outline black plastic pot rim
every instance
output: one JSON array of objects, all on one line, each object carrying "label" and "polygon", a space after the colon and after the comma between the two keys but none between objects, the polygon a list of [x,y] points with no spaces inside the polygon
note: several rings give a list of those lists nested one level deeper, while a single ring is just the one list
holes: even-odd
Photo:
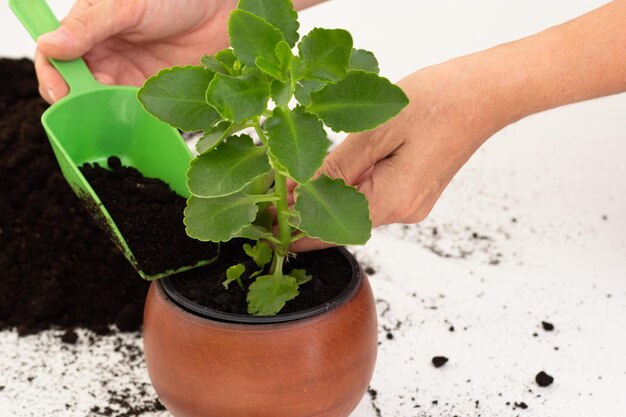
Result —
[{"label": "black plastic pot rim", "polygon": [[162,287],[167,296],[177,305],[188,312],[201,317],[222,322],[244,324],[270,324],[290,322],[309,318],[324,313],[340,306],[345,303],[355,294],[357,289],[363,278],[359,264],[351,253],[343,247],[332,248],[339,251],[346,258],[350,265],[352,272],[352,277],[347,287],[335,298],[324,304],[311,308],[302,311],[271,316],[255,316],[230,313],[208,308],[191,301],[178,292],[170,279],[166,277],[159,280],[158,282]]}]

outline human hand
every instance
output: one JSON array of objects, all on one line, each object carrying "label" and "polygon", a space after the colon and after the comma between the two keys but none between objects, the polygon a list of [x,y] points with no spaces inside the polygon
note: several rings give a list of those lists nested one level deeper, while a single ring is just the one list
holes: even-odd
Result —
[{"label": "human hand", "polygon": [[[481,66],[488,63],[471,64],[466,60],[456,60],[415,72],[398,83],[410,99],[410,103],[398,116],[374,130],[350,135],[326,158],[321,171],[333,178],[342,178],[349,184],[357,187],[369,199],[370,215],[374,227],[392,223],[418,223],[426,217],[448,184],[457,172],[486,139],[511,121],[499,116],[499,110],[489,98],[494,96],[483,91],[489,86],[484,83]],[[312,239],[304,239],[294,242],[290,249],[296,252],[323,248],[331,245]]]},{"label": "human hand", "polygon": [[227,22],[230,11],[236,7],[236,0],[78,0],[58,30],[41,36],[38,40],[35,63],[40,93],[45,100],[52,103],[68,94],[68,86],[46,57],[62,60],[74,59],[83,56],[96,79],[105,84],[141,85],[146,78],[162,68],[174,65],[197,64],[201,55],[214,53],[228,46]]}]

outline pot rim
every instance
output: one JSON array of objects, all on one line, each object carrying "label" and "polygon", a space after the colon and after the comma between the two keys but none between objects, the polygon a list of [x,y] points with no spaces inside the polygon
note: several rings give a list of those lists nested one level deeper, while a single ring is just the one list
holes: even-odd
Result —
[{"label": "pot rim", "polygon": [[324,304],[304,310],[296,312],[271,316],[255,316],[229,313],[205,307],[190,300],[185,297],[177,290],[169,277],[161,278],[158,282],[165,293],[175,304],[184,310],[196,316],[221,322],[240,324],[251,324],[256,325],[273,324],[291,322],[306,319],[333,310],[349,301],[355,295],[364,275],[360,266],[353,254],[343,247],[335,247],[330,249],[339,251],[349,263],[352,273],[352,277],[346,288],[334,298]]}]

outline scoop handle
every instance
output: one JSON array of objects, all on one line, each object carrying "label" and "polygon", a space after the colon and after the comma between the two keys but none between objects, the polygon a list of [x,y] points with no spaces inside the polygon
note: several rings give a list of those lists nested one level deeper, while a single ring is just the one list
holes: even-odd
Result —
[{"label": "scoop handle", "polygon": [[[55,30],[61,26],[59,22],[49,7],[45,0],[9,0],[9,6],[35,41],[42,35]],[[97,82],[94,78],[83,59],[79,58],[71,61],[64,61],[49,59],[69,86],[71,95],[103,88],[103,85]]]}]

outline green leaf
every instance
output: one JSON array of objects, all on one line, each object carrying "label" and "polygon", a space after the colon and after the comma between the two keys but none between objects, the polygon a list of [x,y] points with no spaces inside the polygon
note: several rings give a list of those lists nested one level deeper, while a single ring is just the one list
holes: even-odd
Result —
[{"label": "green leaf", "polygon": [[278,106],[283,105],[288,105],[290,98],[290,87],[289,83],[282,82],[278,80],[274,80],[271,85],[271,98]]},{"label": "green leaf", "polygon": [[186,208],[184,212],[184,222],[187,234],[191,237],[203,241],[221,242],[227,241],[234,237],[254,220],[258,211],[258,207],[255,203],[256,200],[252,197],[241,193],[237,193],[229,196],[216,198],[200,198],[193,196],[188,199]]},{"label": "green leaf", "polygon": [[288,275],[296,279],[296,284],[297,282],[298,286],[302,285],[312,280],[312,276],[307,274],[307,272],[303,269],[293,269]]},{"label": "green leaf", "polygon": [[291,48],[285,41],[281,41],[276,45],[275,54],[278,61],[281,69],[288,70],[291,66],[292,61],[294,58]]},{"label": "green leaf", "polygon": [[247,243],[242,246],[246,254],[253,259],[257,266],[261,268],[271,261],[273,253],[272,248],[267,244],[263,242],[257,242],[254,247]]},{"label": "green leaf", "polygon": [[263,239],[274,236],[272,233],[262,227],[255,225],[251,225],[243,228],[236,236],[239,237],[248,239],[253,240],[258,240]]},{"label": "green leaf", "polygon": [[270,152],[282,167],[287,171],[289,176],[300,183],[307,182],[321,166],[330,144],[322,123],[316,116],[305,112],[303,107],[299,106],[292,110],[284,110],[278,107],[274,109],[272,116],[266,121],[265,126],[268,138],[267,143]]},{"label": "green leaf", "polygon": [[277,314],[283,308],[287,301],[294,299],[299,294],[296,279],[290,276],[278,275],[265,275],[259,277],[251,284],[247,295],[248,313],[253,315],[268,316]]},{"label": "green leaf", "polygon": [[304,106],[308,106],[311,102],[311,94],[312,92],[321,90],[326,84],[326,83],[316,80],[302,80],[296,84],[295,92],[295,96],[299,103]]},{"label": "green leaf", "polygon": [[252,138],[246,134],[236,137],[232,136],[215,150],[200,155],[193,159],[187,172],[187,185],[191,194],[197,197],[207,198],[222,197],[238,192],[258,177],[268,173],[271,169],[264,148],[255,145]]},{"label": "green leaf", "polygon": [[263,19],[245,10],[236,10],[231,13],[229,20],[229,29],[230,43],[236,56],[247,66],[254,66],[257,58],[261,56],[273,62],[276,62],[275,51],[276,45],[284,39],[281,31]]},{"label": "green leaf", "polygon": [[252,70],[240,77],[234,77],[221,74],[217,74],[210,84],[206,93],[206,101],[218,110],[220,115],[225,119],[237,122],[241,122],[259,115],[266,109],[270,94],[270,85],[258,70]]},{"label": "green leaf", "polygon": [[224,136],[229,129],[231,127],[232,123],[228,121],[221,121],[213,127],[200,138],[196,144],[196,151],[200,154],[211,151],[217,147],[225,138]]},{"label": "green leaf", "polygon": [[223,283],[224,289],[228,289],[229,284],[234,281],[238,281],[237,282],[240,288],[243,288],[243,284],[241,281],[241,276],[245,271],[245,266],[242,264],[236,264],[236,265],[229,267],[226,272],[227,279]]},{"label": "green leaf", "polygon": [[237,8],[248,11],[263,19],[277,28],[282,32],[289,45],[294,46],[299,37],[298,32],[299,24],[297,20],[297,15],[290,0],[240,0]]},{"label": "green leaf", "polygon": [[348,67],[353,42],[350,33],[341,29],[327,29],[315,28],[309,34],[304,37],[298,46],[300,59],[302,60],[302,65],[300,77],[317,79],[322,81],[333,82],[339,81],[345,77]]},{"label": "green leaf", "polygon": [[272,185],[274,181],[274,172],[270,171],[264,175],[262,175],[256,178],[243,189],[243,193],[250,195],[257,195],[266,194],[269,189]]},{"label": "green leaf", "polygon": [[399,113],[402,108],[408,104],[408,99],[402,90],[388,80],[375,74],[362,71],[349,71],[345,78],[336,84],[329,84],[321,90],[311,94],[311,103],[306,110],[317,115],[334,131],[357,132],[372,129]]},{"label": "green leaf", "polygon": [[285,82],[286,78],[282,71],[274,61],[271,61],[264,57],[260,55],[255,62],[257,67],[262,71],[268,75],[278,80]]},{"label": "green leaf", "polygon": [[297,197],[294,207],[299,213],[300,220],[299,229],[311,237],[317,238],[325,242],[343,245],[357,245],[366,243],[370,236],[372,224],[369,218],[368,203],[364,195],[359,192],[353,187],[346,185],[342,179],[331,179],[324,174],[316,179],[305,184],[298,186],[295,191]]},{"label": "green leaf", "polygon": [[216,73],[221,73],[221,74],[237,76],[241,74],[241,65],[233,53],[232,49],[228,48],[218,52],[214,56],[206,55],[201,58],[201,62],[203,65]]},{"label": "green leaf", "polygon": [[379,73],[379,67],[378,62],[375,56],[372,52],[362,49],[353,49],[351,53],[349,64],[349,70],[362,70],[367,72],[371,72],[377,74]]},{"label": "green leaf", "polygon": [[209,84],[214,77],[214,72],[201,66],[185,66],[166,69],[149,78],[138,92],[138,99],[147,111],[166,123],[185,131],[208,131],[220,118],[216,110],[206,102],[204,94]]}]

